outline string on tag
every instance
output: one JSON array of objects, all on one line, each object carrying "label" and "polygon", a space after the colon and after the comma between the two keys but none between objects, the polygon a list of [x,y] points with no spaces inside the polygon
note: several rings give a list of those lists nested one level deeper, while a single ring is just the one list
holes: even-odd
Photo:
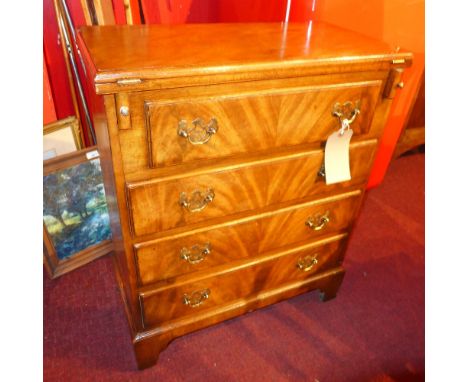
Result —
[{"label": "string on tag", "polygon": [[352,102],[348,101],[343,104],[337,103],[334,106],[332,113],[333,116],[338,118],[341,126],[340,125],[339,136],[343,136],[346,130],[350,130],[350,126],[356,118],[360,113],[360,100],[357,100],[353,106]]},{"label": "string on tag", "polygon": [[350,121],[346,118],[345,118],[341,120],[341,127],[339,131],[339,135],[342,136],[344,135],[345,131],[350,129]]}]

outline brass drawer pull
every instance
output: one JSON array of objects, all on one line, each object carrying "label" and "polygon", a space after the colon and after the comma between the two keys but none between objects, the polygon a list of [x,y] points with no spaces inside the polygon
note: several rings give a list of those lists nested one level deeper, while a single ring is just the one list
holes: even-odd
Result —
[{"label": "brass drawer pull", "polygon": [[345,102],[344,104],[338,103],[335,104],[332,111],[332,115],[338,118],[340,123],[340,133],[343,134],[345,129],[348,129],[353,122],[360,113],[360,102],[359,100],[354,103],[350,101]]},{"label": "brass drawer pull", "polygon": [[210,289],[206,289],[197,291],[192,292],[190,295],[184,293],[183,300],[184,305],[187,305],[193,308],[197,307],[201,305],[208,299],[211,292]]},{"label": "brass drawer pull", "polygon": [[297,267],[302,271],[307,272],[311,270],[318,262],[318,259],[316,258],[317,254],[313,256],[309,255],[303,258],[299,258],[297,262]]},{"label": "brass drawer pull", "polygon": [[305,224],[310,228],[315,231],[318,231],[323,229],[328,224],[330,220],[328,214],[329,216],[329,212],[328,210],[325,214],[321,215],[322,214],[317,214],[313,217],[310,217],[306,220]]},{"label": "brass drawer pull", "polygon": [[190,200],[187,196],[185,192],[181,192],[179,199],[179,204],[186,209],[191,212],[195,212],[203,210],[206,206],[214,200],[215,194],[213,189],[207,189],[205,193],[198,190],[193,191]]},{"label": "brass drawer pull", "polygon": [[186,261],[191,264],[196,264],[202,262],[211,251],[211,245],[209,242],[202,245],[204,246],[196,245],[193,246],[189,249],[184,246],[180,251],[180,258]]},{"label": "brass drawer pull", "polygon": [[326,175],[325,170],[325,164],[324,161],[321,165],[321,166],[317,174],[317,176],[325,178]]},{"label": "brass drawer pull", "polygon": [[191,144],[195,145],[199,145],[207,143],[210,139],[212,135],[216,134],[218,130],[218,126],[216,118],[211,118],[208,124],[204,124],[202,118],[198,118],[192,121],[193,128],[187,128],[187,121],[183,120],[179,121],[178,128],[178,135],[182,137],[187,139]]}]

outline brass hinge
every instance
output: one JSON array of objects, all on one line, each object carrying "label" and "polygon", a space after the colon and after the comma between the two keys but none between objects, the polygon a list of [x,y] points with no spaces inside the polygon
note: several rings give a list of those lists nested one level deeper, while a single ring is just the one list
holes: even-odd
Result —
[{"label": "brass hinge", "polygon": [[396,65],[399,64],[405,64],[406,60],[405,62],[405,59],[393,59],[392,62],[392,64]]}]

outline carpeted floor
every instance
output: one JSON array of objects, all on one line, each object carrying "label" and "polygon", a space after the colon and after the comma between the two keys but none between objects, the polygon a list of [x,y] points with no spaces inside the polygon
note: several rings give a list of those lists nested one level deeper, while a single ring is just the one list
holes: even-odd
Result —
[{"label": "carpeted floor", "polygon": [[369,192],[350,244],[345,263],[347,273],[337,298],[327,303],[320,303],[317,292],[311,292],[175,340],[161,355],[157,366],[143,371],[137,370],[123,309],[117,288],[111,258],[105,257],[54,281],[44,278],[44,381],[249,381],[347,381],[424,381],[424,153],[403,157],[393,162],[382,185]]}]

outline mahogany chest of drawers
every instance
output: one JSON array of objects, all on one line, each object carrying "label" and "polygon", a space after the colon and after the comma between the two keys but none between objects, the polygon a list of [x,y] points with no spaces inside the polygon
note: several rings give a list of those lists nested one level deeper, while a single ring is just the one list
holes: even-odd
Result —
[{"label": "mahogany chest of drawers", "polygon": [[[403,68],[411,63],[411,54],[394,52],[384,44],[344,30],[318,23],[310,24],[216,24],[169,26],[125,26],[83,27],[79,34],[80,50],[86,66],[89,99],[98,141],[112,228],[116,269],[139,367],[144,368],[155,363],[159,354],[174,338],[304,292],[319,289],[323,301],[334,297],[344,276],[343,257],[350,233],[361,204],[367,180],[395,91]],[[340,128],[340,118],[352,118],[353,135],[350,147],[351,180],[327,185],[324,178],[324,146],[328,136]]]}]

